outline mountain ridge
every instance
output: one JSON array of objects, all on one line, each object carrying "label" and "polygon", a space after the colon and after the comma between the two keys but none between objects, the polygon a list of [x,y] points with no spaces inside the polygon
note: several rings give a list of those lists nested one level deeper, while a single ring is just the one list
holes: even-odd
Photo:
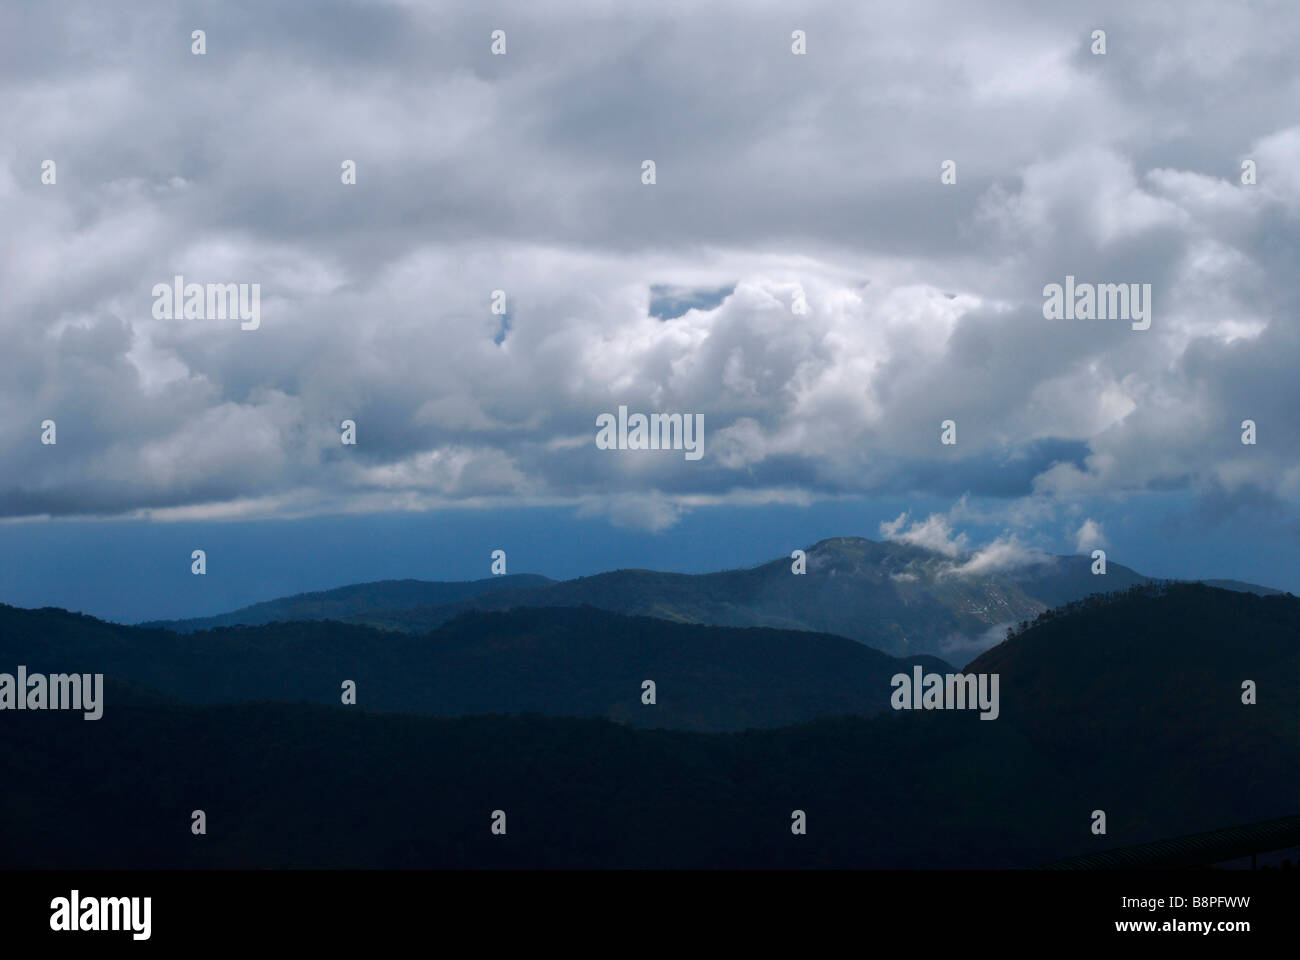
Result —
[{"label": "mountain ridge", "polygon": [[421,599],[444,603],[496,590],[525,588],[555,583],[550,578],[536,574],[513,574],[467,581],[427,581],[410,578],[369,581],[316,591],[303,592],[256,603],[222,614],[193,618],[147,620],[134,625],[146,628],[158,628],[186,632],[223,626],[258,625],[280,621],[334,619],[359,616],[368,611],[385,610],[410,605]]},{"label": "mountain ridge", "polygon": [[[383,581],[282,598],[212,617],[142,623],[183,632],[217,626],[265,623],[293,619],[329,619],[396,632],[420,633],[432,630],[463,613],[478,610],[506,611],[518,607],[594,607],[631,616],[651,616],[670,621],[727,627],[765,627],[842,635],[895,656],[927,654],[954,661],[995,643],[999,631],[1053,608],[1098,592],[1112,592],[1154,580],[1120,564],[1108,563],[1106,575],[1093,575],[1091,557],[1036,555],[1005,569],[980,570],[971,551],[949,554],[912,544],[855,537],[829,537],[805,548],[806,574],[793,575],[791,558],[778,558],[747,567],[691,574],[627,567],[560,581],[534,575],[511,575],[472,581]],[[360,603],[349,600],[345,592],[368,586],[383,596]],[[1266,594],[1275,591],[1235,581],[1214,581],[1214,585]],[[426,585],[409,586],[398,596],[393,585]]]}]

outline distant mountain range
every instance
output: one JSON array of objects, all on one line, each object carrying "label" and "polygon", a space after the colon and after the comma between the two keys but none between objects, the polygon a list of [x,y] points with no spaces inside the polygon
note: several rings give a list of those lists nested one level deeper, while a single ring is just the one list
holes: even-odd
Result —
[{"label": "distant mountain range", "polygon": [[[85,722],[79,714],[26,711],[0,714],[0,769],[18,771],[0,792],[0,867],[1013,867],[1295,813],[1300,801],[1300,599],[1181,584],[1148,584],[1045,612],[968,667],[1000,676],[1000,715],[991,723],[963,710],[877,710],[899,661],[841,638],[813,633],[676,624],[588,608],[471,612],[423,636],[337,623],[286,623],[185,634],[110,624],[61,611],[0,608],[0,669],[109,671],[103,719]],[[481,710],[533,710],[553,716],[415,716]],[[359,706],[339,703],[340,676],[358,680]],[[494,808],[508,812],[509,836],[493,837],[487,827]],[[193,808],[206,811],[210,834],[195,838],[188,829]],[[846,711],[856,714],[772,729],[768,724]],[[640,683],[658,679],[658,705],[641,704]],[[806,811],[808,835],[791,835],[791,810]],[[711,730],[769,727],[739,734],[643,728],[653,725]],[[1093,810],[1106,812],[1107,834],[1091,833]],[[1256,704],[1241,700],[1245,681],[1256,684]]]},{"label": "distant mountain range", "polygon": [[323,620],[360,621],[392,611],[415,607],[438,606],[459,602],[496,591],[524,590],[556,583],[548,577],[524,574],[498,576],[472,581],[436,582],[411,579],[389,580],[345,586],[324,591],[304,593],[259,603],[220,615],[180,620],[154,620],[139,625],[188,632],[232,626],[253,626],[275,622]]},{"label": "distant mountain range", "polygon": [[[845,636],[895,656],[930,654],[959,663],[996,642],[998,629],[1096,592],[1117,591],[1152,580],[1120,564],[1108,563],[1106,575],[1093,575],[1089,556],[1056,556],[1003,571],[968,572],[961,569],[971,556],[953,556],[909,544],[844,537],[821,541],[806,549],[806,574],[794,575],[790,558],[779,559],[754,568],[702,574],[621,570],[559,582],[538,576],[505,576],[461,583],[427,583],[412,580],[384,581],[273,600],[215,617],[142,623],[186,633],[222,626],[264,624],[278,620],[331,619],[388,630],[415,633],[428,632],[465,612],[532,607],[576,607],[587,605],[630,616],[649,616],[681,623],[807,631]],[[1233,581],[1214,581],[1221,586],[1264,594],[1277,592]]]}]

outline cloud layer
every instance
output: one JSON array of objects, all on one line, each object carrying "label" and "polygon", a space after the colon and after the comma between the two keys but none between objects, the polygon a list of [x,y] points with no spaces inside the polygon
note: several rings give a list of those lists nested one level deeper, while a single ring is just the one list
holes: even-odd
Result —
[{"label": "cloud layer", "polygon": [[[272,516],[502,504],[567,504],[620,525],[663,530],[691,508],[885,493],[1005,498],[1009,517],[1052,514],[1078,498],[1189,490],[1217,509],[1300,500],[1300,331],[1300,130],[1299,9],[1289,4],[1103,3],[1089,16],[1032,3],[909,4],[902,9],[672,2],[634,11],[606,3],[497,4],[491,12],[416,3],[265,5],[136,4],[127,18],[92,3],[0,11],[0,108],[8,135],[0,146],[0,404],[0,511],[5,517],[140,514],[162,518]],[[1086,281],[1152,283],[1155,317],[1145,333],[1121,321],[1044,321],[1041,289],[1069,274]],[[262,328],[242,332],[237,321],[153,319],[150,288],[178,274],[197,282],[260,282]],[[618,409],[704,414],[705,456],[595,449],[595,417]],[[956,551],[951,530],[930,520],[897,531]],[[1027,547],[1009,538],[969,562],[1008,563]],[[1105,541],[1092,520],[1073,518],[1079,549]],[[1091,55],[1089,34],[1106,28],[1108,54]],[[507,31],[507,55],[490,55],[491,30]],[[343,419],[357,422],[357,446],[339,444]],[[806,30],[808,55],[790,53],[793,29]],[[207,54],[191,55],[191,30],[206,30]],[[44,419],[57,421],[57,445],[40,444]],[[957,421],[957,444],[939,443],[944,419]],[[942,161],[956,161],[957,184],[940,184]],[[1257,422],[1258,444],[1240,443],[1245,419]],[[342,161],[356,161],[356,185],[340,183]],[[657,184],[641,184],[642,161],[656,161]],[[41,184],[44,160],[57,161],[57,183]],[[494,290],[506,292],[507,316],[490,311]],[[1246,159],[1256,163],[1258,183],[1239,182]]]}]

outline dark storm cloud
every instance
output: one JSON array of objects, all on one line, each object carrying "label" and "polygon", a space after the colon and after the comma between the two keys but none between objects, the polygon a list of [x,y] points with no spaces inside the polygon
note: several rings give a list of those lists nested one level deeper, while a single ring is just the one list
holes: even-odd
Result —
[{"label": "dark storm cloud", "polygon": [[[471,500],[574,504],[619,524],[661,529],[694,505],[884,492],[1007,497],[1028,517],[1073,498],[1149,490],[1190,491],[1213,503],[1293,504],[1300,494],[1297,350],[1300,131],[1295,122],[1300,11],[1289,5],[1101,4],[1091,13],[1024,2],[890,6],[668,3],[636,10],[605,4],[246,3],[9,5],[0,14],[0,200],[8,229],[0,242],[1,513],[38,514],[287,515],[317,511],[433,508]],[[704,414],[705,458],[595,450],[595,418],[624,404],[636,411]],[[1041,289],[1069,274],[1083,281],[1151,283],[1155,318],[1145,333],[1121,321],[1044,321]],[[263,325],[153,318],[151,288],[179,273],[191,281],[261,283]],[[958,447],[938,444],[941,420],[957,421]],[[509,326],[489,309],[494,290],[506,291]],[[507,30],[508,55],[489,55],[490,32]],[[1243,418],[1260,424],[1256,447],[1239,443]],[[358,446],[339,445],[342,420],[357,421]],[[1089,53],[1089,33],[1107,29],[1107,56]],[[39,444],[43,419],[58,421],[58,445]],[[207,55],[190,54],[190,30],[207,31]],[[1259,184],[1239,183],[1244,158],[1258,162]],[[807,31],[808,55],[791,55],[791,30]],[[58,161],[58,185],[40,184],[43,160]],[[957,161],[957,184],[939,184],[940,163]],[[341,161],[357,162],[357,185],[340,184]],[[642,161],[656,161],[657,184],[641,185]]]}]

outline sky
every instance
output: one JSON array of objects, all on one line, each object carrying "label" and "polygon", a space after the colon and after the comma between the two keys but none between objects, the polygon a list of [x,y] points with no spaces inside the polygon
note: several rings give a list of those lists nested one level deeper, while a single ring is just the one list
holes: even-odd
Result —
[{"label": "sky", "polygon": [[[94,2],[0,6],[0,602],[63,606],[121,620],[206,614],[287,593],[391,576],[466,580],[488,575],[490,549],[507,549],[510,571],[569,576],[630,565],[696,571],[759,563],[831,535],[889,536],[1014,566],[1040,554],[1107,550],[1112,560],[1156,576],[1234,577],[1300,592],[1300,113],[1300,8],[1292,3],[685,3],[144,3],[123,11]],[[1046,319],[1043,288],[1066,280],[1151,285],[1151,327],[1136,331],[1126,318]],[[704,417],[704,453],[600,449],[596,418],[619,410]],[[158,316],[155,288],[179,275],[196,284],[259,284],[258,329],[231,318]],[[208,575],[190,575],[191,549],[208,550]],[[341,443],[342,421],[354,421],[356,444]]]}]

